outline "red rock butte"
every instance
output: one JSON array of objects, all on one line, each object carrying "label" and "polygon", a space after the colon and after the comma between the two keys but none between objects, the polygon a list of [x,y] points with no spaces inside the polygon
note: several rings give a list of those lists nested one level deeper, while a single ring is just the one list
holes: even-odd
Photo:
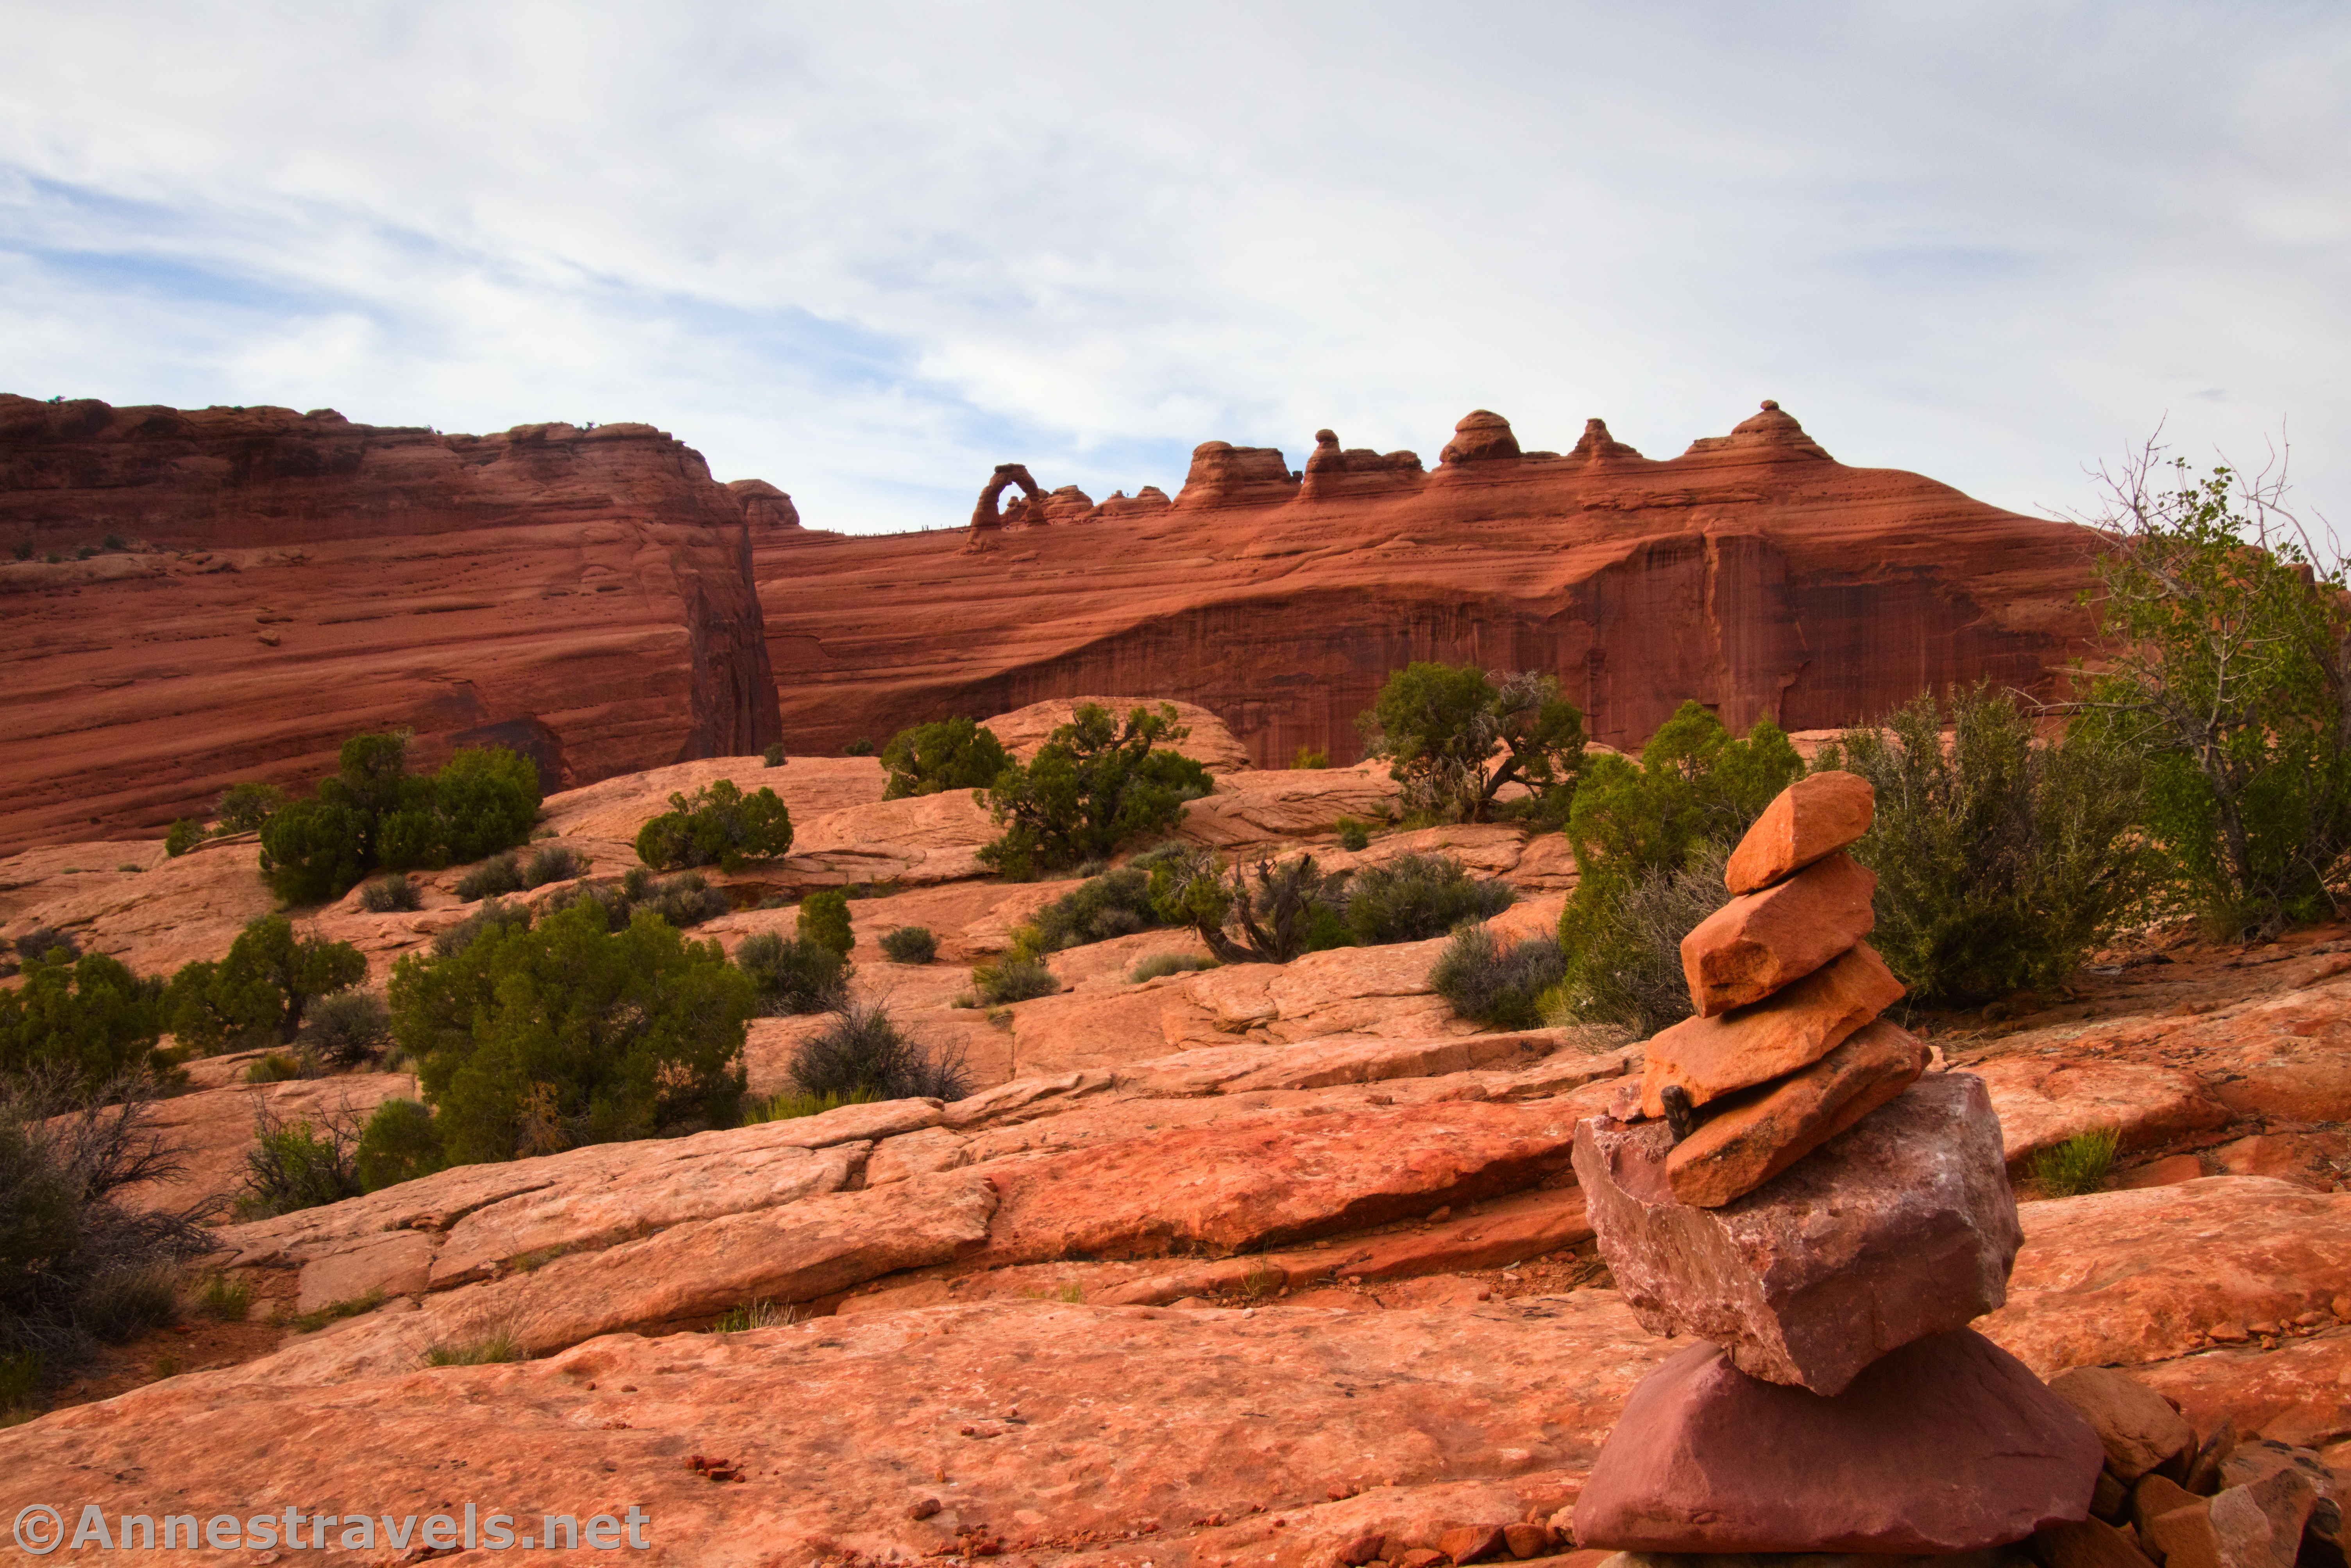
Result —
[{"label": "red rock butte", "polygon": [[503,740],[535,755],[551,789],[784,740],[793,752],[830,752],[915,722],[1103,692],[1185,699],[1219,715],[1259,764],[1285,764],[1301,746],[1358,756],[1354,719],[1393,668],[1426,657],[1556,672],[1599,741],[1632,747],[1691,696],[1739,728],[1763,716],[1796,730],[1870,719],[1923,690],[1981,679],[2036,690],[2087,643],[2088,532],[1997,509],[1918,475],[1838,464],[1776,404],[1669,461],[1647,460],[1593,419],[1567,454],[1522,451],[1507,419],[1481,409],[1462,419],[1432,470],[1413,453],[1343,449],[1327,430],[1300,471],[1277,449],[1203,444],[1175,499],[1153,487],[1101,501],[1000,465],[967,528],[859,537],[805,528],[789,496],[760,479],[715,483],[699,454],[646,424],[533,425],[483,438],[352,423],[331,411],[134,408],[0,396],[0,646],[10,671],[0,777],[0,851],[159,827],[248,778],[300,785],[328,771],[339,740],[363,728],[411,727],[423,762],[460,743]]},{"label": "red rock butte", "polygon": [[[692,758],[755,752],[779,736],[775,693],[748,573],[747,519],[791,527],[789,497],[757,481],[731,488],[714,483],[701,455],[646,424],[530,425],[486,438],[353,424],[330,410],[119,408],[89,400],[48,403],[0,394],[0,547],[32,549],[24,561],[0,556],[0,654],[9,672],[0,787],[0,852],[202,813],[226,784],[251,778],[301,783],[330,770],[339,742],[363,728],[413,728],[422,761],[461,743],[503,741],[534,755],[550,789]],[[110,537],[129,548],[81,556]]]},{"label": "red rock butte", "polygon": [[1918,475],[1838,464],[1776,402],[1667,461],[1647,460],[1592,419],[1569,453],[1522,452],[1506,419],[1482,409],[1464,417],[1433,471],[1411,453],[1343,449],[1329,430],[1299,472],[1275,449],[1203,444],[1173,502],[1155,489],[1095,504],[1073,486],[1019,497],[998,517],[995,478],[971,528],[880,538],[755,528],[754,557],[788,737],[816,751],[954,713],[987,714],[1078,693],[1146,692],[1188,700],[1220,715],[1259,764],[1286,764],[1301,745],[1346,761],[1360,754],[1353,721],[1391,670],[1416,658],[1555,671],[1599,741],[1633,747],[1692,696],[1737,727],[1768,716],[1790,729],[1833,727],[1873,717],[1928,689],[1981,679],[2036,690],[2085,645],[2092,627],[2076,597],[2087,581],[2093,536],[2079,527],[2007,513]]}]

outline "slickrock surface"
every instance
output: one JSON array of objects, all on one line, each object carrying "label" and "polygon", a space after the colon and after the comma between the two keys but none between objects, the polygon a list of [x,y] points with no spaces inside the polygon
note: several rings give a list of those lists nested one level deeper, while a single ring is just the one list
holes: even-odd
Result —
[{"label": "slickrock surface", "polygon": [[1876,876],[1846,855],[1834,852],[1768,889],[1737,897],[1697,926],[1681,943],[1682,960],[1696,1012],[1708,1019],[1760,1000],[1835,959],[1869,933],[1875,923],[1872,903]]},{"label": "slickrock surface", "polygon": [[1915,1341],[1876,1362],[1834,1400],[1745,1375],[1716,1347],[1702,1343],[1682,1351],[1636,1390],[1574,1509],[1576,1539],[1634,1550],[1960,1553],[2018,1542],[2046,1523],[2085,1519],[2103,1454],[2095,1433],[2024,1367],[1984,1338],[1961,1329]]},{"label": "slickrock surface", "polygon": [[1664,1115],[1663,1090],[1670,1084],[1687,1092],[1693,1105],[1702,1106],[1724,1095],[1775,1079],[1818,1061],[1901,997],[1903,988],[1874,950],[1860,943],[1829,964],[1761,1001],[1719,1017],[1691,1017],[1661,1032],[1650,1043],[1641,1097],[1644,1115]]},{"label": "slickrock surface", "polygon": [[1623,1127],[1588,1122],[1578,1133],[1574,1164],[1604,1256],[1627,1301],[1655,1333],[1694,1334],[1720,1345],[1748,1375],[1834,1395],[1876,1359],[1919,1337],[1957,1328],[2000,1306],[2022,1236],[1999,1152],[1997,1125],[1980,1082],[1962,1073],[1931,1075],[1754,1193],[1719,1208],[1696,1208],[1673,1198],[1665,1177],[1670,1130],[1655,1122]]},{"label": "slickrock surface", "polygon": [[[0,559],[0,658],[11,672],[0,718],[13,743],[0,760],[0,850],[160,828],[245,779],[303,784],[331,769],[339,743],[360,729],[413,728],[427,758],[457,744],[496,740],[529,752],[552,789],[688,758],[758,751],[781,735],[758,599],[748,569],[754,537],[799,531],[769,519],[752,528],[742,497],[714,482],[699,454],[645,424],[532,425],[482,438],[352,424],[329,410],[113,408],[90,399],[53,404],[0,394],[0,543],[32,542],[33,559]],[[134,548],[76,559],[111,534]]]},{"label": "slickrock surface", "polygon": [[1840,770],[1830,770],[1798,779],[1774,799],[1742,838],[1726,866],[1725,883],[1733,894],[1746,894],[1768,887],[1800,869],[1859,840],[1868,830],[1874,814],[1874,790],[1865,779]]},{"label": "slickrock surface", "polygon": [[1556,670],[1599,741],[1635,747],[1687,696],[1708,703],[1737,730],[1767,715],[1792,731],[1858,723],[1956,679],[2037,687],[2092,634],[2075,593],[2087,582],[2086,535],[2074,527],[2001,512],[1920,476],[1838,464],[1784,412],[1771,407],[1664,462],[1646,458],[1601,431],[1562,456],[1519,451],[1505,420],[1439,466],[1332,446],[1297,472],[1280,450],[1204,444],[1173,507],[1110,503],[1061,522],[999,529],[992,549],[970,553],[962,529],[874,538],[775,528],[755,535],[754,556],[788,736],[815,750],[956,712],[977,714],[1081,693],[1145,692],[1196,703],[1222,716],[1260,768],[1286,765],[1302,745],[1345,761],[1361,755],[1353,723],[1391,668],[1428,658]]},{"label": "slickrock surface", "polygon": [[[1052,1558],[1085,1546],[1109,1550],[1082,1561],[1193,1565],[1239,1558],[1313,1568],[1365,1531],[1416,1540],[1467,1524],[1507,1525],[1563,1506],[1629,1389],[1662,1350],[1604,1291],[1570,1297],[1395,1312],[1186,1312],[1014,1301],[833,1320],[721,1336],[607,1337],[529,1364],[419,1372],[402,1367],[340,1386],[183,1377],[0,1434],[0,1502],[9,1515],[32,1499],[86,1498],[114,1514],[158,1499],[158,1477],[192,1508],[332,1501],[398,1513],[431,1511],[459,1492],[517,1513],[594,1513],[636,1501],[653,1516],[653,1550],[630,1559],[678,1565],[805,1564],[847,1551],[914,1558],[977,1537]],[[723,1458],[743,1479],[716,1485],[688,1465],[692,1455]]]}]

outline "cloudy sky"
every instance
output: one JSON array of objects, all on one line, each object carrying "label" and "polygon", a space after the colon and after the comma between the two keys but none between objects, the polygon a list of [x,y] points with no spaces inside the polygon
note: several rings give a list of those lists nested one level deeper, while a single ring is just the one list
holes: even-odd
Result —
[{"label": "cloudy sky", "polygon": [[16,4],[0,9],[0,390],[134,402],[331,405],[356,420],[482,432],[549,419],[653,422],[703,450],[719,478],[762,476],[792,492],[810,525],[862,531],[960,523],[993,463],[1023,459],[1050,485],[1175,490],[1199,440],[1281,445],[1296,463],[1325,423],[1353,444],[1435,453],[1468,408],[1506,413],[1528,445],[1564,447],[1592,414],[1656,457],[1778,398],[1845,462],[1918,469],[2022,511],[2085,504],[2084,467],[2165,422],[2183,452],[2256,454],[2285,431],[2304,505],[2351,524],[2351,11],[2339,5],[664,5]]}]

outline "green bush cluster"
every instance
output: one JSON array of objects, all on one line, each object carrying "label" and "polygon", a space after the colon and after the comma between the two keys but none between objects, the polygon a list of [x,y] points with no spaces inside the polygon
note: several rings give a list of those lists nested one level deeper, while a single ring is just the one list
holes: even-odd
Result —
[{"label": "green bush cluster", "polygon": [[977,965],[971,969],[974,996],[986,1006],[1005,1006],[1061,993],[1061,984],[1040,957],[1017,950],[995,961]]},{"label": "green bush cluster", "polygon": [[1517,894],[1506,880],[1474,877],[1456,857],[1416,852],[1358,870],[1347,880],[1344,903],[1346,925],[1357,944],[1368,946],[1426,940],[1446,935],[1465,921],[1483,921],[1510,908]]},{"label": "green bush cluster", "polygon": [[1352,945],[1353,938],[1343,915],[1345,873],[1326,873],[1309,853],[1279,862],[1262,857],[1252,867],[1236,863],[1228,873],[1213,852],[1186,846],[1159,857],[1150,875],[1155,906],[1167,924],[1190,925],[1220,963],[1287,962],[1305,953]]},{"label": "green bush cluster", "polygon": [[1165,926],[1165,923],[1152,900],[1150,869],[1139,864],[1091,876],[1077,888],[1039,909],[1028,923],[1034,935],[1029,944],[1037,952],[1051,952]]},{"label": "green bush cluster", "polygon": [[1877,874],[1873,944],[1919,1001],[1965,1007],[2064,980],[2147,894],[2152,866],[2136,829],[2141,817],[2143,765],[2102,727],[2075,726],[2059,740],[2037,742],[2032,720],[2012,699],[1980,687],[1953,693],[1947,705],[1924,695],[1890,716],[1883,728],[1855,729],[1816,760],[1820,768],[1841,767],[1871,781],[1877,803],[1873,828],[1851,852]]},{"label": "green bush cluster", "polygon": [[824,945],[768,932],[746,936],[737,947],[735,963],[754,987],[758,1012],[765,1016],[806,1015],[834,1010],[846,1003],[852,968],[841,952]]},{"label": "green bush cluster", "polygon": [[883,799],[892,800],[938,793],[954,789],[987,789],[1014,762],[994,733],[970,718],[960,716],[903,729],[882,748],[881,758],[887,774]]},{"label": "green bush cluster", "polygon": [[235,784],[222,793],[215,805],[214,819],[217,831],[223,835],[256,831],[289,800],[286,790],[276,785],[258,781]]},{"label": "green bush cluster", "polygon": [[1480,821],[1491,819],[1504,788],[1516,784],[1529,791],[1523,813],[1555,825],[1563,820],[1583,768],[1584,740],[1582,712],[1562,697],[1556,677],[1528,671],[1491,676],[1479,667],[1418,661],[1389,675],[1373,707],[1357,717],[1368,757],[1388,759],[1409,817],[1432,821]]},{"label": "green bush cluster", "polygon": [[45,1074],[88,1092],[132,1073],[168,1074],[171,1065],[156,1051],[162,1027],[164,985],[158,977],[138,976],[118,960],[99,953],[73,956],[69,946],[48,946],[26,962],[21,987],[0,990],[0,1073],[13,1080]]},{"label": "green bush cluster", "polygon": [[1688,701],[1652,737],[1636,761],[1606,755],[1590,759],[1567,822],[1582,874],[1562,918],[1559,939],[1567,957],[1562,994],[1570,1010],[1584,1019],[1625,1025],[1646,1034],[1673,1020],[1656,1010],[1672,1003],[1651,983],[1659,961],[1656,930],[1635,926],[1626,916],[1627,899],[1646,883],[1653,905],[1673,875],[1736,842],[1769,802],[1804,770],[1802,761],[1778,727],[1758,720],[1744,738],[1734,738],[1707,707]]},{"label": "green bush cluster", "polygon": [[1431,988],[1449,1004],[1458,1016],[1500,1028],[1534,1028],[1543,1023],[1541,998],[1562,980],[1568,961],[1559,944],[1546,937],[1528,938],[1505,946],[1483,925],[1467,925],[1457,930],[1441,953],[1430,974]]},{"label": "green bush cluster", "polygon": [[0,1194],[5,1194],[5,1224],[0,1224],[0,1416],[30,1406],[42,1385],[70,1374],[90,1355],[96,1341],[120,1341],[172,1320],[177,1310],[172,1284],[180,1264],[210,1249],[200,1210],[161,1210],[123,1201],[129,1190],[169,1179],[182,1169],[180,1160],[156,1127],[148,1088],[134,1078],[85,1089],[57,1074],[0,1078]]},{"label": "green bush cluster", "polygon": [[747,795],[730,779],[721,779],[696,791],[693,797],[673,792],[669,800],[671,810],[646,821],[641,829],[634,845],[640,861],[657,871],[716,865],[731,874],[749,861],[777,858],[789,852],[793,834],[789,811],[771,788],[763,787]]},{"label": "green bush cluster", "polygon": [[810,893],[804,897],[796,916],[796,931],[799,941],[823,947],[846,959],[855,945],[846,893],[836,889]]},{"label": "green bush cluster", "polygon": [[935,960],[938,946],[936,935],[925,926],[901,926],[886,932],[880,940],[880,945],[886,957],[895,963],[916,966],[928,965]]},{"label": "green bush cluster", "polygon": [[181,1044],[204,1054],[266,1044],[293,1044],[313,999],[354,987],[366,977],[366,960],[351,945],[298,936],[285,915],[268,915],[249,924],[234,941],[225,960],[191,962],[174,974],[162,998],[163,1020]]},{"label": "green bush cluster", "polygon": [[1128,977],[1131,983],[1139,984],[1174,974],[1196,972],[1219,967],[1216,959],[1205,955],[1180,953],[1158,953],[1143,957],[1130,970]]},{"label": "green bush cluster", "polygon": [[541,800],[537,768],[530,760],[505,748],[462,748],[431,777],[413,777],[407,771],[405,736],[371,733],[352,737],[340,747],[338,773],[321,781],[311,798],[280,804],[260,825],[262,869],[276,894],[291,904],[312,904],[336,897],[377,868],[402,871],[474,862],[527,841]]},{"label": "green bush cluster", "polygon": [[389,991],[394,1031],[434,1105],[443,1152],[452,1164],[498,1161],[582,1145],[733,1124],[744,1083],[742,1048],[757,998],[752,982],[712,943],[688,942],[667,922],[643,909],[616,928],[601,902],[585,898],[538,921],[487,924],[445,957],[410,956],[395,966]]},{"label": "green bush cluster", "polygon": [[246,1156],[246,1178],[234,1207],[237,1219],[251,1221],[337,1202],[363,1192],[354,1160],[360,1131],[350,1116],[331,1114],[316,1123],[307,1118],[282,1120],[270,1110],[266,1099],[256,1097],[256,1142]]},{"label": "green bush cluster", "polygon": [[350,1069],[375,1062],[384,1057],[394,1045],[389,1012],[381,998],[352,988],[319,998],[308,1009],[306,1023],[297,1042],[309,1056],[332,1067]]},{"label": "green bush cluster", "polygon": [[361,888],[360,899],[362,908],[371,913],[414,912],[422,908],[422,890],[405,873],[395,873],[369,882]]},{"label": "green bush cluster", "polygon": [[881,1007],[852,1004],[836,1012],[827,1027],[804,1040],[793,1058],[790,1071],[800,1091],[809,1095],[867,1096],[883,1101],[921,1097],[954,1101],[969,1093],[969,1076],[960,1047],[931,1048],[904,1032]]},{"label": "green bush cluster", "polygon": [[355,1150],[353,1167],[362,1190],[371,1192],[430,1175],[444,1167],[447,1158],[431,1110],[421,1102],[402,1098],[381,1102],[368,1120]]},{"label": "green bush cluster", "polygon": [[193,819],[183,818],[174,821],[167,830],[164,845],[167,857],[177,858],[189,852],[208,837],[202,824]]},{"label": "green bush cluster", "polygon": [[1186,737],[1173,704],[1162,704],[1156,712],[1137,706],[1122,721],[1096,704],[1081,704],[1071,723],[1058,727],[1028,766],[1008,765],[999,772],[985,797],[1002,835],[978,852],[981,862],[1008,876],[1023,879],[1112,855],[1127,843],[1173,828],[1181,819],[1186,803],[1211,792],[1213,782],[1201,764],[1167,747]]}]

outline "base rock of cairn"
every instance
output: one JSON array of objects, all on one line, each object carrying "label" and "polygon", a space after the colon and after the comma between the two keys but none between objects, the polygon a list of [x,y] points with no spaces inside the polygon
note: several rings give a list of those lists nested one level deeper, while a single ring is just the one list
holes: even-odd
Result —
[{"label": "base rock of cairn", "polygon": [[1957,1329],[2005,1303],[2005,1284],[2022,1237],[2002,1160],[2000,1126],[1982,1081],[1969,1074],[1939,1074],[1925,1080],[1779,1177],[1731,1203],[1709,1209],[1677,1201],[1667,1185],[1671,1134],[1663,1122],[1613,1126],[1589,1120],[1578,1128],[1573,1160],[1601,1247],[1627,1304],[1651,1333],[1708,1339],[1749,1375],[1835,1396],[1879,1357],[1923,1336]]},{"label": "base rock of cairn", "polygon": [[2084,1519],[2103,1454],[2097,1434],[2022,1364],[1978,1334],[1963,1329],[1917,1340],[1874,1362],[1835,1399],[1743,1375],[1715,1346],[1700,1343],[1669,1360],[1636,1388],[1575,1506],[1576,1539],[1635,1550],[1684,1552],[1845,1552],[1921,1554],[1959,1553],[2023,1539],[2047,1524]]},{"label": "base rock of cairn", "polygon": [[1639,1385],[1595,1463],[1573,1514],[1579,1543],[1625,1552],[1623,1568],[1682,1554],[1845,1553],[1960,1557],[2087,1525],[2108,1457],[2098,1428],[2022,1365],[1963,1325],[2000,1305],[2022,1236],[1990,1094],[1970,1074],[1926,1074],[1929,1052],[1880,1014],[1901,997],[1902,986],[1865,942],[1871,877],[1841,852],[1868,832],[1875,804],[1866,780],[1827,771],[1797,782],[1772,802],[1729,857],[1725,882],[1734,902],[1687,938],[1681,951],[1697,1015],[1652,1039],[1637,1103],[1579,1126],[1573,1160],[1600,1249],[1628,1303],[1652,1331],[1703,1336]]}]

